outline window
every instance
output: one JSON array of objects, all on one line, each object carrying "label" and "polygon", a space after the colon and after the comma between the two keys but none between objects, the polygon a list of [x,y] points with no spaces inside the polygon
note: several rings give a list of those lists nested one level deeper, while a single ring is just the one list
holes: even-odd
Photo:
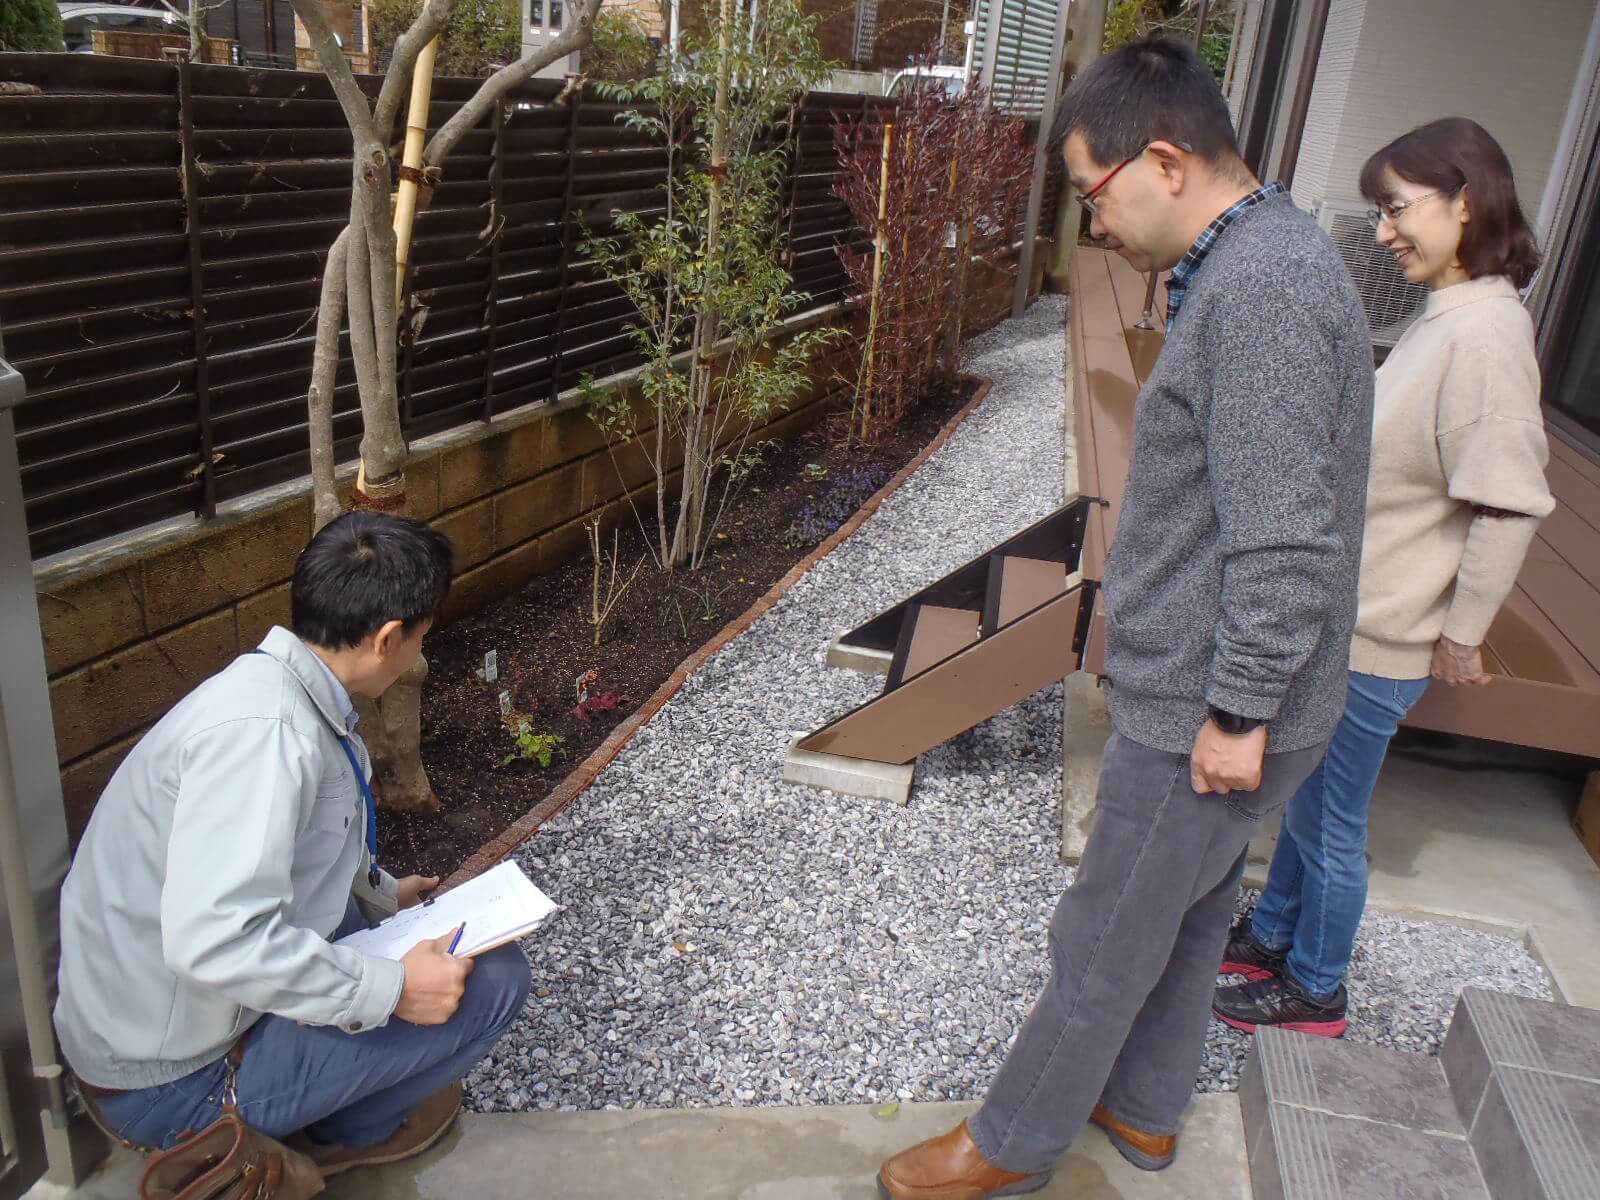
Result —
[{"label": "window", "polygon": [[1544,270],[1556,272],[1549,305],[1541,332],[1541,362],[1544,378],[1544,398],[1554,420],[1589,443],[1596,453],[1600,453],[1600,155],[1590,161],[1572,220],[1572,231],[1550,256]]}]

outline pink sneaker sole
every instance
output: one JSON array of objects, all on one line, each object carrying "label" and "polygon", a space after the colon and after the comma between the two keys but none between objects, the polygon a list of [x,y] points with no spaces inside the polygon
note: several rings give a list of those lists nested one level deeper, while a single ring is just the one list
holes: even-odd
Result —
[{"label": "pink sneaker sole", "polygon": [[[1348,1028],[1348,1019],[1340,1018],[1334,1021],[1320,1022],[1287,1022],[1273,1027],[1316,1036],[1335,1038],[1343,1036]],[[1240,1021],[1213,1010],[1216,1017],[1231,1027],[1246,1033],[1253,1034],[1258,1030],[1256,1025]]]}]

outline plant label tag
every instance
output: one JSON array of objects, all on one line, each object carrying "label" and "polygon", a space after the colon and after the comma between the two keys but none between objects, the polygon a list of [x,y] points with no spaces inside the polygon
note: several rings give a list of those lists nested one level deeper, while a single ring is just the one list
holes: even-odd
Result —
[{"label": "plant label tag", "polygon": [[957,246],[957,238],[956,227],[950,224],[947,228],[945,240],[945,248],[954,250]]},{"label": "plant label tag", "polygon": [[486,682],[496,682],[498,678],[497,650],[489,650],[484,657],[484,678]]},{"label": "plant label tag", "polygon": [[508,717],[511,712],[511,707],[512,703],[510,690],[499,693],[498,699],[499,707],[502,718]]}]

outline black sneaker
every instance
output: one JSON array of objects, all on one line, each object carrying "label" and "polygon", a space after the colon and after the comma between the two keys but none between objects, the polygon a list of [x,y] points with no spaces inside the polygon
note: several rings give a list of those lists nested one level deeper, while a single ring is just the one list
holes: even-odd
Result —
[{"label": "black sneaker", "polygon": [[1265,979],[1217,989],[1212,1011],[1221,1020],[1233,1028],[1249,1033],[1264,1025],[1325,1037],[1341,1037],[1348,1027],[1346,990],[1342,984],[1327,1002],[1319,1002],[1286,973]]},{"label": "black sneaker", "polygon": [[1250,981],[1258,981],[1282,974],[1288,950],[1273,950],[1256,938],[1252,931],[1250,916],[1245,916],[1230,929],[1229,938],[1219,970],[1220,974],[1241,976]]}]

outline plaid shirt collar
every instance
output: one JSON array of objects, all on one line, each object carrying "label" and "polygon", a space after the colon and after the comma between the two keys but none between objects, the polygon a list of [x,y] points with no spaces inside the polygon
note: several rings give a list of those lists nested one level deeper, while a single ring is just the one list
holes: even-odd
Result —
[{"label": "plaid shirt collar", "polygon": [[1247,210],[1269,199],[1289,194],[1282,183],[1274,182],[1258,188],[1242,198],[1215,218],[1198,237],[1190,249],[1172,270],[1168,281],[1167,330],[1171,330],[1189,287],[1205,259],[1224,231]]}]

